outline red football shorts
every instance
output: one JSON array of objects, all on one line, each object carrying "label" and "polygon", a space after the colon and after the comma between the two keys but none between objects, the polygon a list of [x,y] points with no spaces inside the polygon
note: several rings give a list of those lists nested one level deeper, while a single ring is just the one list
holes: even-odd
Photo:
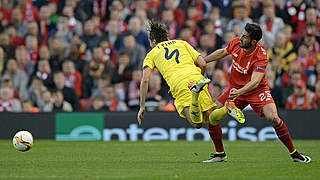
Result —
[{"label": "red football shorts", "polygon": [[[256,89],[252,92],[247,93],[238,97],[234,100],[235,104],[240,110],[244,109],[249,103],[252,108],[258,115],[262,117],[264,116],[263,112],[263,108],[266,104],[273,103],[274,103],[274,101],[270,93],[269,86],[268,88],[267,86],[262,88]],[[229,88],[216,100],[218,101],[223,104],[224,104],[227,99],[231,99],[229,96],[229,95],[231,88]]]}]

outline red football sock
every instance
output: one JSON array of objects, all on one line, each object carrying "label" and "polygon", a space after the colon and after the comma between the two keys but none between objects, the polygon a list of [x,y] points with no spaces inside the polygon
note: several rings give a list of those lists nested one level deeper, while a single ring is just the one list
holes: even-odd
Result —
[{"label": "red football sock", "polygon": [[222,129],[220,125],[220,122],[218,125],[214,126],[213,126],[209,124],[208,125],[208,130],[211,138],[214,144],[216,151],[217,152],[224,152],[224,149],[222,141]]},{"label": "red football sock", "polygon": [[280,119],[280,123],[277,125],[273,126],[275,130],[278,137],[287,148],[288,149],[290,153],[294,151],[295,150],[295,146],[294,148],[291,137],[289,132],[284,122]]}]

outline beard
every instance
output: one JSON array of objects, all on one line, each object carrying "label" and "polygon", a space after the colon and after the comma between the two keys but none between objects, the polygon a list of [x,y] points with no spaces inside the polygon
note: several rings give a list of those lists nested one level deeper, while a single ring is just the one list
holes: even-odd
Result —
[{"label": "beard", "polygon": [[239,46],[242,48],[247,49],[251,47],[251,41],[246,44],[241,43],[241,40]]}]

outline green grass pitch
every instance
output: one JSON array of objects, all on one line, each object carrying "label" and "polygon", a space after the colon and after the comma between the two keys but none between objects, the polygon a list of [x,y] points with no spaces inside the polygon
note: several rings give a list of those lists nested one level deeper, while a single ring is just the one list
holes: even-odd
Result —
[{"label": "green grass pitch", "polygon": [[166,141],[148,142],[120,142],[116,141],[106,142],[99,141],[93,142],[59,142],[51,140],[35,140],[35,146],[28,152],[19,152],[13,149],[11,140],[0,140],[0,179],[72,179],[135,179],[139,180],[144,179],[190,179],[194,180],[203,179],[245,179],[266,179],[270,180],[277,179],[299,180],[314,179],[320,179],[320,140],[316,141],[294,141],[294,143],[299,150],[309,155],[313,160],[310,164],[294,163],[289,157],[285,147],[278,141],[257,142],[241,141],[232,142],[224,141],[226,150],[228,157],[228,162],[212,163],[201,163],[201,161],[207,159],[209,154],[213,149],[212,143],[200,141],[189,142],[185,141],[171,142]]}]

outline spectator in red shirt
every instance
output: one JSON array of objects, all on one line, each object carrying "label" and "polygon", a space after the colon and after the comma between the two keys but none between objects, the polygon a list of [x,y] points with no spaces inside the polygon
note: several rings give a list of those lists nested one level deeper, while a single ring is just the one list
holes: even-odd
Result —
[{"label": "spectator in red shirt", "polygon": [[115,90],[113,86],[110,85],[105,87],[104,88],[102,93],[104,101],[104,106],[106,106],[107,111],[112,111],[110,112],[119,111],[128,111],[128,108],[124,102],[117,99],[117,97],[115,95]]},{"label": "spectator in red shirt", "polygon": [[18,7],[21,8],[23,16],[25,20],[25,21],[29,22],[30,21],[37,20],[35,21],[40,21],[40,18],[38,8],[32,5],[32,0],[19,0],[18,3]]},{"label": "spectator in red shirt", "polygon": [[311,104],[314,94],[306,88],[306,85],[301,79],[294,84],[294,93],[290,96],[288,97],[285,108],[288,109],[300,109],[307,110],[312,108]]},{"label": "spectator in red shirt", "polygon": [[0,112],[21,112],[22,110],[21,104],[19,100],[20,99],[13,98],[13,94],[9,87],[1,87],[0,90]]},{"label": "spectator in red shirt", "polygon": [[82,76],[80,72],[76,70],[72,61],[68,60],[67,60],[63,62],[62,66],[62,70],[64,74],[65,78],[65,86],[70,88],[74,88],[74,89],[79,97],[81,97],[82,93]]},{"label": "spectator in red shirt", "polygon": [[[280,106],[283,107],[285,107],[286,102],[288,98],[292,93],[293,95],[294,90],[294,86],[297,81],[302,80],[303,80],[303,76],[300,68],[295,70],[289,72],[291,73],[287,74],[284,74],[287,79],[284,79],[284,77],[280,80],[285,81],[287,85],[284,87],[282,87],[282,94]],[[294,61],[291,63],[297,64],[299,64],[295,61]]]},{"label": "spectator in red shirt", "polygon": [[317,41],[315,31],[312,29],[308,28],[307,31],[305,38],[304,36],[304,40],[303,42],[307,47],[309,51],[309,52],[313,58],[316,58],[319,62],[320,60],[320,43]]},{"label": "spectator in red shirt", "polygon": [[320,32],[320,18],[317,17],[317,13],[315,8],[311,7],[307,9],[305,15],[305,21],[302,22],[297,29],[297,40],[300,40],[302,36],[306,34],[307,32],[307,26],[310,25],[316,25],[315,32],[318,33]]},{"label": "spectator in red shirt", "polygon": [[13,25],[9,25],[6,30],[6,31],[9,36],[11,42],[10,42],[13,46],[17,47],[18,46],[24,45],[24,39],[22,37],[18,36],[17,36],[15,27]]},{"label": "spectator in red shirt", "polygon": [[308,53],[308,50],[306,45],[302,44],[298,49],[298,52],[296,61],[298,61],[304,72],[308,74],[306,75],[309,75],[314,71],[315,67],[316,63],[317,65],[317,60],[311,56],[312,55]]},{"label": "spectator in red shirt", "polygon": [[51,30],[52,30],[54,25],[52,23],[50,19],[50,17],[51,13],[48,5],[42,5],[40,9],[40,17],[39,28],[40,34],[43,38],[43,40],[42,44],[46,44],[47,46],[49,34]]},{"label": "spectator in red shirt", "polygon": [[301,75],[301,79],[305,82],[307,82],[308,78],[307,74],[303,71],[302,72],[302,67],[301,67],[299,62],[295,60],[294,60],[290,62],[289,66],[289,70],[285,72],[282,73],[281,82],[281,87],[284,88],[288,87],[290,84],[294,85],[294,82],[292,82],[292,75],[296,73],[300,73]]},{"label": "spectator in red shirt", "polygon": [[90,69],[90,67],[91,61],[94,61],[97,65],[98,63],[99,71],[101,70],[103,74],[111,77],[113,73],[114,69],[114,65],[111,60],[106,60],[104,54],[102,47],[99,46],[93,49],[93,57],[89,63],[86,64],[84,70],[84,75],[85,77],[88,73]]},{"label": "spectator in red shirt", "polygon": [[3,26],[7,26],[9,22],[11,17],[10,18],[10,13],[7,8],[2,7],[2,1],[0,4],[0,15],[1,25]]},{"label": "spectator in red shirt", "polygon": [[35,72],[33,73],[32,77],[37,77],[42,80],[43,80],[44,85],[49,89],[53,89],[54,85],[53,81],[53,77],[49,63],[49,61],[45,59],[40,59],[37,64],[37,68]]},{"label": "spectator in red shirt", "polygon": [[179,32],[180,27],[179,26],[177,22],[174,18],[174,14],[173,10],[169,9],[164,9],[166,10],[162,11],[162,22],[165,24],[168,29],[168,35],[169,39],[176,39],[177,36]]},{"label": "spectator in red shirt", "polygon": [[185,21],[185,16],[183,10],[178,7],[177,6],[175,0],[165,0],[164,4],[164,8],[167,9],[169,9],[173,11],[174,15],[174,19],[176,20],[180,27],[182,27],[184,25]]},{"label": "spectator in red shirt", "polygon": [[8,75],[3,75],[1,78],[1,87],[10,87],[8,88],[12,91],[13,97],[13,98],[20,99],[20,97],[18,91],[16,91],[13,87],[13,85],[11,77]]},{"label": "spectator in red shirt", "polygon": [[92,2],[92,6],[94,6],[89,8],[93,11],[94,15],[98,16],[102,19],[105,18],[108,7],[110,7],[110,5],[108,1],[106,0],[93,0]]}]

